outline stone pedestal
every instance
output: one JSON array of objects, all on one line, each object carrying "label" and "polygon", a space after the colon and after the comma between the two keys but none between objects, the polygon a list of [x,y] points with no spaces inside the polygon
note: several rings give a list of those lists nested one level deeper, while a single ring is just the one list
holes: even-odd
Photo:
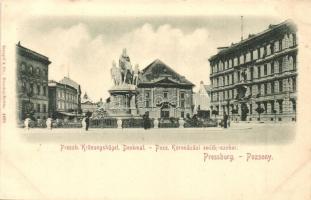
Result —
[{"label": "stone pedestal", "polygon": [[136,93],[137,95],[136,87],[135,85],[127,84],[123,84],[112,87],[109,91],[110,95],[110,101],[109,106],[107,111],[109,116],[118,117],[124,117],[137,116],[136,101]]},{"label": "stone pedestal", "polygon": [[159,123],[158,119],[155,119],[154,122],[154,128],[158,128]]},{"label": "stone pedestal", "polygon": [[185,122],[183,118],[180,118],[179,121],[179,128],[184,128],[184,126]]},{"label": "stone pedestal", "polygon": [[117,120],[117,128],[120,129],[122,128],[122,120],[123,119],[119,118]]}]

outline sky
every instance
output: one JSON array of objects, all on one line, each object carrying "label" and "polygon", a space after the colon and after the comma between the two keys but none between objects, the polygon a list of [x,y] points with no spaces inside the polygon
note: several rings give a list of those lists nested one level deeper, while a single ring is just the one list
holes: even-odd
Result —
[{"label": "sky", "polygon": [[[132,65],[138,64],[141,70],[156,59],[161,60],[197,86],[193,89],[196,91],[201,81],[208,85],[210,70],[208,58],[217,53],[217,47],[225,46],[241,41],[241,21],[239,16],[202,16],[172,17],[168,16],[142,17],[83,17],[79,16],[65,17],[45,16],[28,19],[18,26],[18,38],[22,45],[48,57],[52,63],[49,67],[49,79],[58,81],[67,75],[81,85],[82,93],[86,92],[93,101],[109,97],[108,91],[113,85],[110,74],[113,59],[118,63],[123,48],[127,49]],[[286,20],[268,17],[243,16],[243,35],[245,39],[249,34],[258,33],[268,28],[269,24],[276,24]]]}]

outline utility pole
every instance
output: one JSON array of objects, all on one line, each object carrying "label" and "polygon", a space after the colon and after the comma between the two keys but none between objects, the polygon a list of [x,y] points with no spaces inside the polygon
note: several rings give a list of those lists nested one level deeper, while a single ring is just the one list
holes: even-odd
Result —
[{"label": "utility pole", "polygon": [[243,39],[243,16],[241,16],[241,42]]}]

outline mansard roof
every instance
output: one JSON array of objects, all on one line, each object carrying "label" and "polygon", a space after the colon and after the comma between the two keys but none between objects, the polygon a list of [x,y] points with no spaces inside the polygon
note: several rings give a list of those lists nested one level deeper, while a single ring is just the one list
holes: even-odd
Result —
[{"label": "mansard roof", "polygon": [[262,43],[265,39],[270,38],[275,38],[276,36],[281,34],[289,30],[290,32],[294,32],[298,31],[296,26],[292,20],[288,20],[276,25],[269,25],[268,29],[265,30],[256,34],[250,34],[248,38],[241,41],[237,43],[232,43],[231,46],[227,47],[220,47],[221,50],[215,55],[211,56],[208,61],[212,61],[222,56],[237,52],[246,48],[248,48],[252,45],[255,45],[259,43]]},{"label": "mansard roof", "polygon": [[139,85],[144,84],[159,84],[178,85],[189,86],[193,87],[195,85],[189,81],[183,76],[182,76],[175,71],[170,67],[160,60],[158,59],[157,59],[154,61],[141,71],[141,73],[139,79]]}]

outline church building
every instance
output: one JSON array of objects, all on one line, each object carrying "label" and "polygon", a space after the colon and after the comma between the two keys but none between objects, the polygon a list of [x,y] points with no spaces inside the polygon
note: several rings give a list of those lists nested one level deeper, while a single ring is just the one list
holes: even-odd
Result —
[{"label": "church building", "polygon": [[138,94],[136,99],[138,112],[139,114],[143,114],[148,112],[150,118],[172,118],[170,117],[179,118],[185,118],[188,113],[191,117],[193,113],[193,102],[192,97],[194,84],[189,81],[160,60],[156,59],[144,69],[143,69],[139,75],[139,79],[137,87]]}]

